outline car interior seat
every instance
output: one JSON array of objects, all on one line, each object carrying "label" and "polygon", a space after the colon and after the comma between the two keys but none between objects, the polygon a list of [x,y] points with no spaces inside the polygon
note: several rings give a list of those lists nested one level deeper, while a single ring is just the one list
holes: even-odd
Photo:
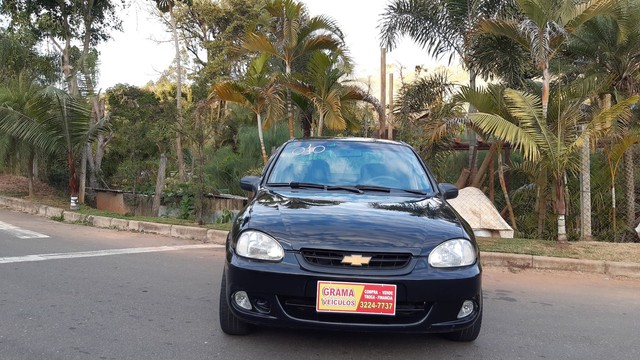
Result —
[{"label": "car interior seat", "polygon": [[385,164],[379,163],[369,163],[362,166],[360,170],[360,182],[364,184],[368,183],[371,179],[382,176],[390,176],[387,168]]},{"label": "car interior seat", "polygon": [[306,171],[303,178],[303,182],[319,184],[326,184],[329,180],[329,167],[326,161],[319,159],[314,159],[309,162],[306,168]]}]

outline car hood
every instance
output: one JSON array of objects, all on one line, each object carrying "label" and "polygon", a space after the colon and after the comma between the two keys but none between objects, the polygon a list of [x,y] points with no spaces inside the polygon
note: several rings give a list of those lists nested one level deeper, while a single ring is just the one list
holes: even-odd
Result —
[{"label": "car hood", "polygon": [[320,191],[277,191],[260,191],[243,216],[244,228],[250,228],[262,231],[276,238],[289,250],[297,250],[304,248],[365,251],[369,248],[379,251],[383,250],[396,251],[400,248],[418,255],[430,250],[444,240],[461,237],[468,238],[460,219],[451,206],[438,197],[411,197],[388,195],[349,194]]}]

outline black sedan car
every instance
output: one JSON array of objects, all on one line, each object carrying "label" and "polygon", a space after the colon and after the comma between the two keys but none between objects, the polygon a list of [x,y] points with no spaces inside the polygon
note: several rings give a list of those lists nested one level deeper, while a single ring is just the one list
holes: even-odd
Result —
[{"label": "black sedan car", "polygon": [[479,334],[482,317],[481,269],[478,248],[470,228],[445,200],[458,195],[456,187],[450,184],[438,184],[424,163],[408,144],[392,141],[354,138],[289,140],[275,152],[259,177],[246,177],[241,180],[242,188],[254,193],[246,208],[239,213],[227,238],[225,266],[220,291],[220,325],[225,333],[235,335],[246,334],[256,325],[363,331],[405,331],[442,333],[452,340],[473,341]]}]

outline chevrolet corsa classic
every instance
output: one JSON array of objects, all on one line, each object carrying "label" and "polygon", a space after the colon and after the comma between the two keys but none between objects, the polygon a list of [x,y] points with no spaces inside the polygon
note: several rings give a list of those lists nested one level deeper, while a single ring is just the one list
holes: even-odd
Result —
[{"label": "chevrolet corsa classic", "polygon": [[220,293],[220,326],[225,333],[233,335],[247,334],[257,325],[364,331],[421,332],[443,333],[448,338],[460,341],[474,341],[480,332],[482,316],[481,269],[478,248],[470,228],[445,200],[458,196],[458,190],[451,184],[438,184],[424,163],[408,144],[392,141],[351,138],[290,140],[279,148],[265,167],[260,177],[246,177],[241,180],[242,188],[254,194],[248,204],[237,216],[226,241],[226,258]]}]

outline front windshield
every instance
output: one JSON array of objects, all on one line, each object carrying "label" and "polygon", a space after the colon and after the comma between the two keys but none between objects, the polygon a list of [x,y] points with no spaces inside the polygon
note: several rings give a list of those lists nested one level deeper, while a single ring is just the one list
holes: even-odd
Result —
[{"label": "front windshield", "polygon": [[413,190],[429,193],[433,191],[427,175],[415,153],[408,147],[404,145],[380,142],[340,141],[324,140],[305,140],[288,143],[283,150],[275,163],[267,181],[267,185],[298,183],[318,184],[329,186],[374,186],[395,189]]}]

